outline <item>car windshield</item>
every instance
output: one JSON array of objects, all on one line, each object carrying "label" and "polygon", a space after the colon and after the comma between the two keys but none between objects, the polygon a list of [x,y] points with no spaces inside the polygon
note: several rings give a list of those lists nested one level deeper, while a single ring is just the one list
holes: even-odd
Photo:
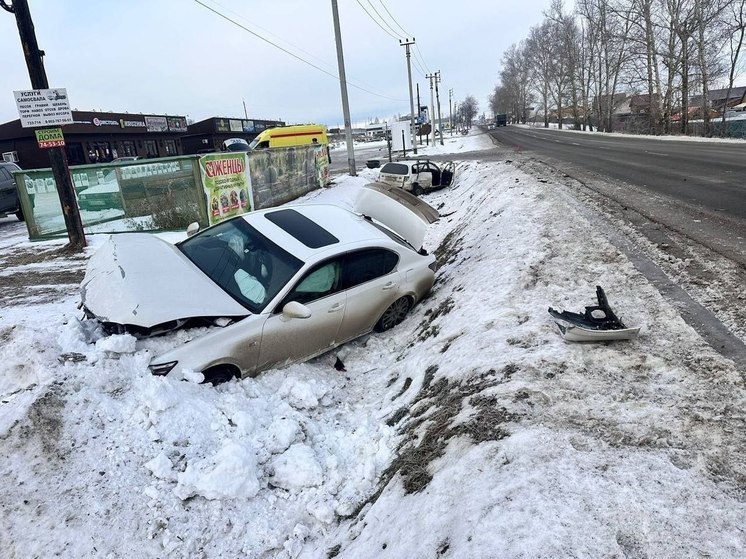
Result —
[{"label": "car windshield", "polygon": [[409,172],[407,165],[402,164],[398,163],[386,163],[381,169],[381,173],[393,174],[402,175],[407,175]]},{"label": "car windshield", "polygon": [[253,228],[242,218],[236,218],[210,228],[201,233],[182,242],[178,246],[182,253],[222,289],[255,314],[261,312],[302,266],[303,262],[290,254]]}]

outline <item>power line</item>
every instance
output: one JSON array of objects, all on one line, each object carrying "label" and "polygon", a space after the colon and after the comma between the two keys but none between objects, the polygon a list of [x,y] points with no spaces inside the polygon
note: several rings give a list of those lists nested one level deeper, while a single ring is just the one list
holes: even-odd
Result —
[{"label": "power line", "polygon": [[[219,16],[254,36],[298,60],[310,66],[335,79],[339,80],[339,76],[322,68],[284,48],[271,41],[217,10],[199,0],[193,0],[197,3]],[[372,95],[394,101],[403,101],[402,99],[398,99],[379,94],[364,88],[346,80],[348,85]]]},{"label": "power line", "polygon": [[271,31],[255,23],[250,21],[242,15],[229,7],[222,4],[216,0],[211,0],[213,4],[219,6],[224,10],[234,14],[239,19],[259,29],[292,47],[296,50],[301,52],[307,55],[325,65],[331,67],[335,66],[327,61],[322,59],[310,52],[305,50],[297,45],[294,44],[277,35]]},{"label": "power line", "polygon": [[[418,60],[419,64],[415,63],[415,64],[423,74],[431,73],[417,44],[415,42],[415,47],[416,51],[413,51],[414,58]],[[404,34],[404,38],[412,36],[406,32],[384,3],[383,0],[379,0],[380,4],[391,19]],[[367,0],[370,6],[383,22],[392,31],[398,36],[399,34],[386,20],[373,5],[371,0]],[[378,23],[370,14],[367,10],[365,10],[369,17]],[[360,0],[356,1],[360,4]]]},{"label": "power line", "polygon": [[397,38],[406,38],[406,36],[402,36],[390,25],[388,23],[381,15],[372,3],[371,0],[368,0],[368,4],[369,4],[371,8],[386,26],[395,34]]},{"label": "power line", "polygon": [[423,69],[420,65],[416,59],[417,58],[412,58],[412,61],[414,65],[420,74],[421,73],[423,76],[428,73],[427,72],[423,70]]},{"label": "power line", "polygon": [[388,14],[394,22],[404,34],[405,37],[409,37],[413,35],[406,32],[398,22],[394,16],[393,16],[384,3],[383,0],[379,0],[384,9]]},{"label": "power line", "polygon": [[418,54],[419,52],[419,58],[422,63],[422,64],[427,71],[427,73],[431,73],[429,70],[429,68],[424,59],[424,57],[421,52],[417,44],[415,44],[415,47],[417,51]]},{"label": "power line", "polygon": [[[259,25],[252,21],[250,21],[241,14],[222,4],[216,0],[211,0],[212,3],[233,14],[239,19],[252,26],[258,28],[271,36],[288,45],[294,49],[303,53],[318,61],[327,67],[332,67],[334,66],[327,61],[322,59],[310,52],[288,41],[269,30]],[[372,86],[364,81],[358,80],[361,85],[370,88]],[[348,79],[347,83],[351,83]],[[383,97],[389,99],[391,98],[385,97]]]},{"label": "power line", "polygon": [[370,19],[374,21],[378,27],[391,37],[397,40],[399,39],[399,37],[393,34],[382,26],[370,13],[361,2],[360,0],[357,0],[357,2]]}]

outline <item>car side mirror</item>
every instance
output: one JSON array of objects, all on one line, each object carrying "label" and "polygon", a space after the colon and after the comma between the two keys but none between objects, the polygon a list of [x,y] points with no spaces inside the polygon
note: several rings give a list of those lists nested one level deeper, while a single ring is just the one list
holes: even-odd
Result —
[{"label": "car side mirror", "polygon": [[186,234],[187,232],[187,237],[190,237],[194,235],[200,231],[200,226],[198,222],[193,222],[187,227]]},{"label": "car side mirror", "polygon": [[310,309],[306,306],[296,301],[291,301],[284,306],[282,310],[282,316],[288,319],[296,318],[303,319],[309,318],[312,314]]}]

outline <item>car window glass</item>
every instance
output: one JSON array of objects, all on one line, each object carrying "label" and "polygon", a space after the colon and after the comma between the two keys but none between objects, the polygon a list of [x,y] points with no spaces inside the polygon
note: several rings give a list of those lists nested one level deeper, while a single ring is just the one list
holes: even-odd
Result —
[{"label": "car window glass", "polygon": [[284,299],[277,311],[280,312],[283,306],[289,302],[296,301],[305,304],[329,295],[340,290],[341,264],[339,260],[332,260],[320,264],[311,269],[288,295]]},{"label": "car window glass", "polygon": [[302,267],[302,262],[253,228],[242,218],[237,218],[209,228],[179,244],[179,249],[188,258],[218,286],[254,313],[260,312],[266,305]]},{"label": "car window glass", "polygon": [[0,180],[4,180],[3,181],[11,179],[12,177],[8,171],[7,172],[5,168],[0,168]]},{"label": "car window glass", "polygon": [[342,289],[348,289],[388,274],[395,268],[398,262],[398,255],[391,251],[383,249],[368,249],[348,254],[345,258]]},{"label": "car window glass", "polygon": [[386,163],[381,169],[380,173],[392,174],[405,175],[409,174],[408,166],[400,163]]}]

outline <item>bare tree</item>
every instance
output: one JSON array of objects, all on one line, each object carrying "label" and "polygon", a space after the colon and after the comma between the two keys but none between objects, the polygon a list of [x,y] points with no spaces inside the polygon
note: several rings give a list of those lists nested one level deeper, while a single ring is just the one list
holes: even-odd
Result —
[{"label": "bare tree", "polygon": [[598,130],[609,132],[613,131],[613,118],[616,107],[617,86],[630,54],[628,47],[631,25],[628,14],[630,9],[630,5],[612,6],[608,0],[577,0],[577,10],[583,19],[588,30],[587,37],[590,45],[589,49],[590,55],[589,64],[593,69],[590,79],[594,82],[595,104],[594,110],[598,117]]},{"label": "bare tree", "polygon": [[571,110],[575,126],[584,128],[595,119],[599,130],[613,131],[620,98],[631,94],[629,122],[652,134],[671,133],[675,112],[683,133],[690,133],[690,96],[701,91],[699,103],[704,122],[703,133],[710,134],[710,108],[708,99],[711,88],[727,81],[731,90],[744,58],[740,55],[746,35],[744,30],[745,0],[575,0],[575,13],[568,13],[561,0],[553,0],[541,24],[531,28],[526,42],[512,47],[504,54],[500,82],[489,101],[495,111],[511,113],[520,121],[522,107],[528,104],[529,92],[536,92],[544,113],[544,126],[548,126],[550,112],[555,109],[561,126],[563,117]]},{"label": "bare tree", "polygon": [[522,41],[519,45],[511,45],[504,54],[502,60],[502,69],[500,73],[500,81],[490,98],[490,108],[496,114],[507,113],[512,121],[525,123],[527,119],[526,109],[532,100],[531,90],[532,86],[531,77],[531,61],[527,51],[527,43]]},{"label": "bare tree", "polygon": [[647,130],[648,134],[659,134],[661,129],[661,87],[659,65],[659,53],[658,44],[662,34],[656,24],[654,19],[656,7],[655,0],[631,0],[630,9],[626,11],[622,9],[617,10],[620,15],[626,15],[630,24],[629,41],[632,49],[629,69],[634,73],[630,77],[630,85],[634,89],[634,83],[642,83],[646,92]]},{"label": "bare tree", "polygon": [[744,37],[746,30],[746,0],[741,0],[732,3],[726,13],[731,16],[725,19],[728,39],[729,55],[729,66],[728,85],[726,93],[726,105],[723,110],[722,117],[722,124],[720,132],[720,136],[725,136],[726,130],[726,117],[727,103],[734,85],[735,77],[737,71],[739,67],[739,58],[744,41]]},{"label": "bare tree", "polygon": [[694,0],[694,12],[696,31],[694,35],[694,46],[697,51],[696,67],[699,72],[699,78],[702,94],[700,100],[700,108],[703,120],[702,135],[711,136],[709,93],[711,81],[717,80],[724,71],[724,67],[721,63],[721,54],[726,41],[725,30],[718,20],[721,14],[732,0]]},{"label": "bare tree", "polygon": [[553,58],[552,51],[553,45],[551,39],[551,26],[547,21],[540,25],[531,28],[527,42],[527,56],[534,60],[534,65],[532,69],[531,77],[534,87],[538,92],[540,97],[544,115],[544,127],[548,129],[549,123],[549,106],[550,88],[552,77],[552,70]]},{"label": "bare tree", "polygon": [[460,105],[458,111],[462,121],[467,128],[471,128],[474,117],[477,115],[478,109],[478,103],[474,97],[469,94]]}]

